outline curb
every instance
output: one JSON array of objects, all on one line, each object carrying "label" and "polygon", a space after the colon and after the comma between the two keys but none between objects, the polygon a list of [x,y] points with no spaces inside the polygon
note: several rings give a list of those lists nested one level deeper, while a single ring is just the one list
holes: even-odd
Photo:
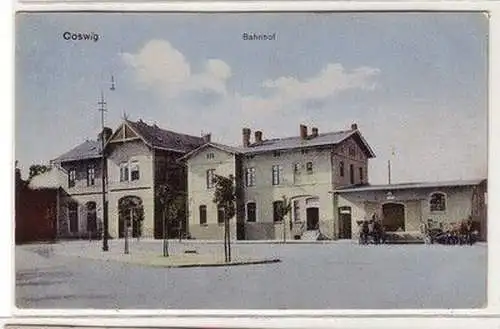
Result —
[{"label": "curb", "polygon": [[101,259],[93,257],[87,257],[78,255],[77,258],[82,258],[92,260],[108,262],[124,263],[141,266],[161,268],[182,268],[221,267],[232,266],[255,265],[277,263],[281,262],[281,260],[277,258],[269,259],[241,261],[234,261],[227,263],[203,263],[199,264],[195,263],[189,264],[169,265],[155,264],[150,264],[132,260],[107,258],[108,259]]},{"label": "curb", "polygon": [[167,266],[159,265],[150,265],[155,267],[170,268],[184,268],[207,267],[218,267],[233,266],[254,265],[265,264],[278,263],[282,261],[279,259],[271,259],[269,260],[244,261],[225,263],[221,263],[201,264],[197,264],[175,265],[165,265]]}]

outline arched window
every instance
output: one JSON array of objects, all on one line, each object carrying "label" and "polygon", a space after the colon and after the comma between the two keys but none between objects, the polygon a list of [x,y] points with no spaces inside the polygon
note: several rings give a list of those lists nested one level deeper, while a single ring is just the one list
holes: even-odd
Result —
[{"label": "arched window", "polygon": [[446,195],[440,192],[436,192],[431,194],[430,199],[430,210],[431,212],[438,211],[445,211],[446,209]]}]

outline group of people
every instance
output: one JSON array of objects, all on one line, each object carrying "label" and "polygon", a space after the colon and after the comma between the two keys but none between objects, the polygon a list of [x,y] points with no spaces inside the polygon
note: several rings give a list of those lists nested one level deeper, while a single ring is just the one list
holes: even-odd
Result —
[{"label": "group of people", "polygon": [[432,230],[427,234],[429,242],[432,243],[436,242],[437,243],[451,245],[462,245],[466,244],[471,245],[476,242],[476,235],[474,231],[473,223],[471,217],[468,220],[460,222],[460,224],[450,229],[445,231],[441,229],[436,230]]},{"label": "group of people", "polygon": [[360,235],[360,244],[370,244],[368,243],[380,244],[385,243],[385,233],[384,228],[381,222],[377,217],[376,214],[373,214],[371,219],[367,220],[367,219],[361,222]]}]

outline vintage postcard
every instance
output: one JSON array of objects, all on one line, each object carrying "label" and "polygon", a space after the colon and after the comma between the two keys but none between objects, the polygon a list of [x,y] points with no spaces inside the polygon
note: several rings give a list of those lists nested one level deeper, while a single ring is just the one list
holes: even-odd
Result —
[{"label": "vintage postcard", "polygon": [[308,310],[475,309],[487,307],[488,105],[488,15],[480,12],[339,12],[305,13],[20,12],[16,14],[15,209],[15,302],[18,309],[186,309],[190,310],[245,309],[285,309]]}]

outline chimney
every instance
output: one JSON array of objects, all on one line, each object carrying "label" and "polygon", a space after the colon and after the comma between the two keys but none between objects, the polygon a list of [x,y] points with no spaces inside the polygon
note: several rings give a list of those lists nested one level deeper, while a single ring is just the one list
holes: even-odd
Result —
[{"label": "chimney", "polygon": [[306,126],[302,124],[300,126],[300,136],[302,140],[307,139],[308,131],[307,126]]},{"label": "chimney", "polygon": [[355,123],[354,122],[351,126],[352,131],[353,130],[357,130],[358,128],[357,124]]},{"label": "chimney", "polygon": [[248,128],[243,128],[242,131],[243,147],[248,147],[250,144],[250,140],[251,130]]},{"label": "chimney", "polygon": [[262,141],[262,131],[255,131],[255,143],[261,143]]},{"label": "chimney", "polygon": [[206,143],[210,143],[211,141],[211,133],[209,133],[207,134],[202,137],[205,144]]},{"label": "chimney", "polygon": [[318,128],[314,127],[313,126],[312,131],[311,137],[313,137],[313,138],[318,136],[319,132]]}]

